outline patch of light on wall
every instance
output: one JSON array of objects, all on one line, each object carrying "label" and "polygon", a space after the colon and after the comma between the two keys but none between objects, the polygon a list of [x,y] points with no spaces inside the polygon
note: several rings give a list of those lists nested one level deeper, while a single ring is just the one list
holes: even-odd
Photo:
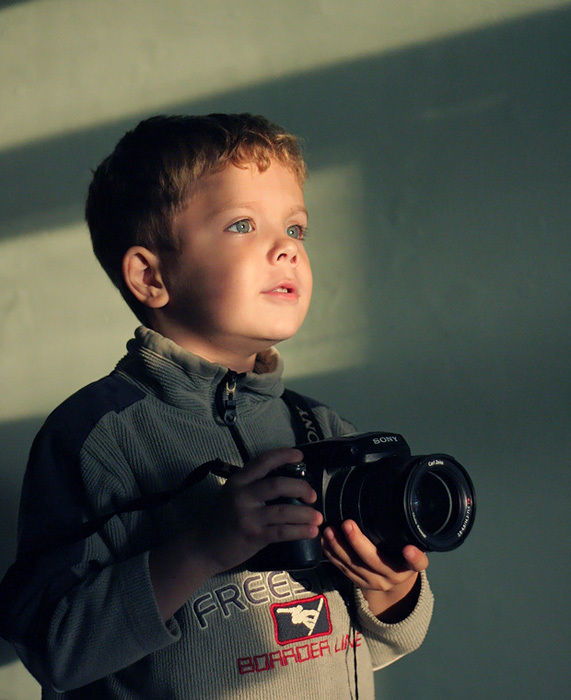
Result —
[{"label": "patch of light on wall", "polygon": [[0,272],[3,282],[0,292],[0,350],[2,357],[0,372],[3,400],[0,405],[0,420],[16,419],[28,416],[46,414],[71,393],[87,383],[109,372],[124,351],[125,343],[137,322],[94,259],[85,225],[79,223],[64,229],[42,232],[4,241],[0,245]]},{"label": "patch of light on wall", "polygon": [[[75,390],[112,370],[138,322],[108,280],[93,255],[85,225],[78,223],[62,229],[45,231],[4,241],[0,245],[0,273],[4,282],[0,292],[0,350],[2,354],[0,377],[4,399],[0,407],[0,421],[46,414]],[[314,173],[306,188],[312,234],[307,242],[315,278],[312,305],[305,324],[296,337],[280,346],[289,377],[320,373],[360,364],[364,357],[365,318],[362,309],[365,291],[361,270],[365,254],[356,213],[362,209],[359,168],[349,164]]]},{"label": "patch of light on wall", "polygon": [[363,308],[366,291],[363,271],[366,252],[364,246],[364,232],[360,225],[358,214],[362,209],[361,173],[357,165],[347,164],[311,173],[306,189],[306,199],[309,211],[309,236],[307,246],[314,274],[314,288],[312,304],[305,323],[296,337],[278,346],[284,357],[287,377],[294,377],[337,370],[362,364],[365,357],[366,318]]}]

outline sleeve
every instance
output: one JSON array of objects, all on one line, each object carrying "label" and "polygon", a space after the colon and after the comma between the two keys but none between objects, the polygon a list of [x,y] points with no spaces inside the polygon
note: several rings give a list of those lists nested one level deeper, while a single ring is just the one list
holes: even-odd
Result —
[{"label": "sleeve", "polygon": [[422,572],[420,593],[416,606],[409,616],[399,623],[389,624],[381,622],[372,614],[360,589],[354,588],[358,621],[368,644],[374,671],[378,670],[394,662],[403,656],[416,650],[422,643],[427,633],[433,609],[433,596],[425,572]]},{"label": "sleeve", "polygon": [[123,456],[109,439],[100,453],[100,464],[89,465],[94,483],[80,476],[81,451],[73,431],[44,427],[34,442],[24,481],[20,510],[18,558],[0,585],[0,634],[14,644],[24,664],[43,686],[63,691],[80,687],[128,666],[150,653],[175,642],[181,634],[174,618],[165,624],[161,619],[154,596],[148,566],[148,553],[143,546],[130,547],[130,517],[115,517],[103,528],[84,538],[74,536],[94,514],[90,491],[102,492],[108,504],[118,504],[126,497],[126,487],[119,477]]}]

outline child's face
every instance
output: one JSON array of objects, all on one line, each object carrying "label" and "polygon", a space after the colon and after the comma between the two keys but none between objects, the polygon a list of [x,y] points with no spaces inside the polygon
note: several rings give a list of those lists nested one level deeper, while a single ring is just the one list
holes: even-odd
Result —
[{"label": "child's face", "polygon": [[255,356],[259,351],[294,335],[300,327],[308,310],[312,288],[312,273],[303,240],[307,217],[302,188],[291,170],[274,161],[266,171],[260,172],[254,163],[243,167],[229,166],[222,171],[206,177],[199,185],[185,210],[175,217],[174,233],[182,242],[182,253],[163,271],[170,300],[163,309],[168,335],[181,345],[207,359],[241,371],[252,368]]}]

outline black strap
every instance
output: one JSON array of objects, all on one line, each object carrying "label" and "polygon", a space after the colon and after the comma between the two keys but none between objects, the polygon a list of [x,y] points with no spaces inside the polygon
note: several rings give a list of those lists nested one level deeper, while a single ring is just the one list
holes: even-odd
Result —
[{"label": "black strap", "polygon": [[133,512],[153,509],[168,503],[191,487],[204,479],[208,474],[212,473],[227,479],[242,467],[226,463],[219,459],[215,459],[196,468],[175,488],[165,491],[148,494],[135,499],[114,511],[105,513],[81,524],[74,529],[66,531],[63,536],[55,538],[51,533],[47,533],[45,537],[37,540],[33,551],[30,551],[25,555],[31,557],[50,552],[63,544],[69,545],[90,537],[100,530],[114,517]]},{"label": "black strap", "polygon": [[[166,504],[185,491],[202,480],[211,472],[226,479],[239,467],[222,462],[219,458],[198,467],[186,477],[180,485],[170,490],[146,495],[133,500],[118,510],[106,513],[83,523],[74,530],[68,531],[63,540],[53,541],[48,534],[47,541],[38,542],[34,552],[42,549],[44,553],[62,544],[71,544],[91,536],[104,527],[109,520],[116,516],[132,512],[151,509]],[[323,433],[313,411],[304,397],[293,391],[285,389],[282,397],[291,414],[292,425],[296,439],[296,444],[303,444],[324,439]]]},{"label": "black strap", "polygon": [[306,398],[298,393],[288,389],[285,389],[281,397],[288,407],[291,415],[292,425],[296,438],[296,444],[302,444],[319,441],[324,439],[324,435],[315,415]]}]

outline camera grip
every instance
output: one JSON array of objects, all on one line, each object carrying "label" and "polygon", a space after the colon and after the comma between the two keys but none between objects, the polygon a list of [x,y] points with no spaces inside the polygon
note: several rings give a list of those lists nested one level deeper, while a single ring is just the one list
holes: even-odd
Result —
[{"label": "camera grip", "polygon": [[[323,558],[320,536],[314,538],[275,543],[267,546],[246,562],[246,566],[253,571],[287,570],[292,571],[309,569],[318,565]],[[287,464],[277,468],[268,474],[265,478],[271,478],[277,476],[281,476],[304,479],[307,474],[306,464],[302,462],[295,464]],[[298,498],[280,497],[267,502],[268,505],[283,503],[297,505],[307,505]]]},{"label": "camera grip", "polygon": [[[304,479],[307,474],[307,470],[306,465],[302,462],[283,465],[271,471],[265,478],[272,478],[278,476],[284,476],[290,478]],[[304,505],[304,502],[299,499],[287,497],[284,496],[271,500],[267,502],[268,505],[281,504]]]}]

